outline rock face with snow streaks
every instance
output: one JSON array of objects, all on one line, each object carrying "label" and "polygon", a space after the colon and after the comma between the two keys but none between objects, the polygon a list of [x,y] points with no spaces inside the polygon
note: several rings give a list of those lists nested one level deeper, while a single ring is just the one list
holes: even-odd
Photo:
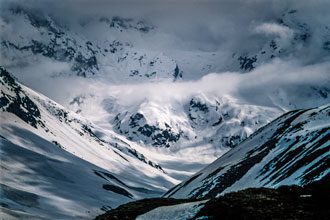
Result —
[{"label": "rock face with snow streaks", "polygon": [[235,191],[251,187],[277,187],[281,185],[289,185],[293,184],[304,185],[320,179],[330,173],[330,106],[326,105],[318,108],[290,111],[257,131],[244,141],[211,164],[204,169],[195,174],[194,176],[175,187],[165,194],[165,197],[184,198],[213,198],[227,192]]},{"label": "rock face with snow streaks", "polygon": [[67,110],[57,103],[17,82],[8,71],[0,66],[0,141],[1,163],[1,213],[8,217],[43,219],[56,218],[90,218],[110,208],[135,199],[159,196],[177,181],[167,175],[159,164],[151,160],[135,148],[135,144],[111,131],[105,131],[87,120],[72,112]]}]

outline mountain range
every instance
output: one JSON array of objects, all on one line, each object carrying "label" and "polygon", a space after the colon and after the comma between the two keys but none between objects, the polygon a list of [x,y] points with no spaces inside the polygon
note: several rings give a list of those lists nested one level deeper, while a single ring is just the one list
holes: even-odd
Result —
[{"label": "mountain range", "polygon": [[149,207],[156,208],[163,205],[176,205],[148,213],[140,219],[162,218],[169,213],[182,214],[182,219],[192,218],[216,199],[221,199],[229,193],[264,187],[276,190],[284,185],[299,185],[304,189],[317,182],[324,181],[329,175],[330,76],[330,28],[324,23],[315,25],[307,19],[303,10],[286,8],[271,19],[260,22],[252,22],[244,42],[234,42],[241,47],[232,46],[230,39],[223,39],[220,48],[200,47],[188,39],[182,39],[163,23],[143,16],[139,18],[122,13],[96,14],[67,20],[45,9],[13,2],[2,5],[0,17],[0,45],[1,51],[0,72],[1,206],[1,213],[5,218],[42,219],[91,219],[105,212],[109,214],[127,203],[135,205],[142,199],[155,204]]}]

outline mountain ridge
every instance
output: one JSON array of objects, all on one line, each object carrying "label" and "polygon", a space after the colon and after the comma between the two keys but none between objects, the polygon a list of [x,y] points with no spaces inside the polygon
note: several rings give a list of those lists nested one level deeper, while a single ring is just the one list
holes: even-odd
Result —
[{"label": "mountain ridge", "polygon": [[274,187],[283,184],[306,184],[318,179],[330,172],[329,167],[328,168],[330,147],[328,139],[329,133],[330,106],[326,105],[315,109],[309,109],[297,110],[286,113],[267,125],[261,128],[237,146],[222,156],[210,165],[197,173],[192,177],[172,189],[163,196],[168,197],[175,197],[202,198],[215,197],[224,193],[250,187]]},{"label": "mountain ridge", "polygon": [[64,218],[77,217],[85,219],[96,215],[102,211],[134,199],[158,196],[177,181],[166,174],[158,163],[149,159],[135,148],[134,144],[114,133],[102,130],[77,114],[66,110],[61,106],[44,96],[16,82],[4,68],[0,67],[0,78],[1,94],[0,99],[1,123],[0,127],[1,143],[1,212],[8,214],[9,218],[15,216],[27,217],[32,216],[42,219],[56,217]]}]

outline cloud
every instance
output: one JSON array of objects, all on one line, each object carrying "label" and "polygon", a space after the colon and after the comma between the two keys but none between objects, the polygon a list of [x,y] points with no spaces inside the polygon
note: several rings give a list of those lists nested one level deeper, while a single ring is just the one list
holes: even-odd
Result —
[{"label": "cloud", "polygon": [[[211,95],[218,94],[227,94],[231,92],[236,88],[239,81],[239,75],[232,73],[224,73],[220,74],[214,73],[210,73],[198,80],[193,81],[179,82],[174,83],[170,82],[146,83],[131,85],[112,85],[107,87],[107,91],[102,94],[107,94],[111,96],[116,97],[120,104],[125,105],[135,105],[145,100],[161,103],[169,103],[173,101],[184,102],[192,96],[202,93]],[[94,85],[92,89],[98,90],[98,88],[105,86]]]},{"label": "cloud", "polygon": [[274,23],[264,23],[255,27],[255,32],[260,34],[264,34],[268,36],[275,36],[280,38],[283,42],[287,42],[287,43],[293,38],[294,32],[293,30],[286,26]]},{"label": "cloud", "polygon": [[325,104],[330,101],[330,97],[321,97],[318,93],[322,90],[329,93],[330,89],[330,61],[308,65],[302,65],[300,61],[291,59],[285,60],[276,59],[269,63],[261,66],[250,73],[242,76],[234,96],[241,98],[249,103],[260,105],[273,106],[277,106],[281,104],[288,108],[303,108],[316,107],[320,105]]},{"label": "cloud", "polygon": [[[272,62],[261,66],[249,73],[244,74],[240,74],[236,72],[210,73],[198,80],[172,83],[173,82],[144,83],[132,85],[124,84],[109,85],[99,81],[89,82],[82,86],[80,91],[75,91],[79,94],[84,94],[85,90],[103,99],[113,97],[119,105],[128,107],[137,106],[144,102],[158,103],[161,105],[170,105],[176,103],[186,103],[193,96],[202,94],[212,99],[216,99],[228,95],[237,98],[239,102],[272,107],[277,107],[281,104],[285,107],[291,108],[298,107],[314,107],[328,102],[330,97],[327,99],[311,100],[309,92],[313,91],[313,94],[318,94],[313,89],[320,88],[330,88],[330,80],[329,76],[330,62],[326,62],[314,65],[302,65],[296,60],[286,60],[274,59]],[[287,106],[286,101],[294,103],[294,106]],[[280,97],[277,93],[280,91],[284,94]],[[279,103],[279,98],[286,98]]]}]

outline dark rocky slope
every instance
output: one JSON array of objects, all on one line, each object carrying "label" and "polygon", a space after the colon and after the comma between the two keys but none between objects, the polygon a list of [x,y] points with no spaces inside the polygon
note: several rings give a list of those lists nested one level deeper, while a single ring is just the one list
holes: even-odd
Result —
[{"label": "dark rocky slope", "polygon": [[[210,199],[192,219],[222,219],[226,220],[239,219],[323,219],[329,219],[330,213],[330,175],[319,181],[303,186],[291,185],[293,186],[282,186],[276,189],[264,188],[250,188],[236,192],[232,192],[218,198]],[[174,199],[161,198],[157,199],[146,199],[128,203],[97,217],[96,220],[134,219],[138,216],[158,207],[179,204],[185,202],[190,202],[196,200],[182,200]]]}]

